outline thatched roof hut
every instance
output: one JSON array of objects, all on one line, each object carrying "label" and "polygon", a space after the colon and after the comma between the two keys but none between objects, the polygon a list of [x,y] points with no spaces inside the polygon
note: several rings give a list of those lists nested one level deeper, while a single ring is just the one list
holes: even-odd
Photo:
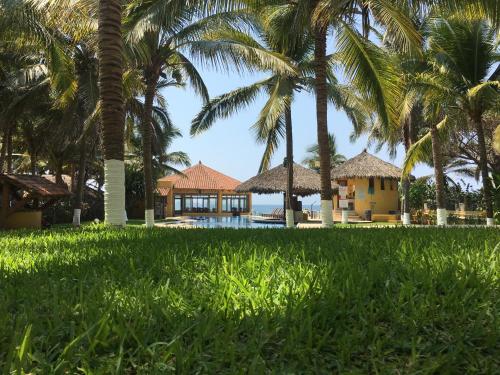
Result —
[{"label": "thatched roof hut", "polygon": [[[286,191],[287,181],[287,168],[285,164],[282,164],[278,166],[253,177],[236,187],[236,192],[250,192],[260,194],[284,193]],[[319,174],[312,170],[304,167],[294,162],[294,177],[293,194],[300,196],[306,196],[316,194],[321,192],[321,183]]]},{"label": "thatched roof hut", "polygon": [[384,161],[370,154],[365,149],[362,153],[346,161],[337,167],[333,168],[331,172],[331,180],[359,178],[376,178],[397,179],[401,179],[402,170],[394,165]]}]

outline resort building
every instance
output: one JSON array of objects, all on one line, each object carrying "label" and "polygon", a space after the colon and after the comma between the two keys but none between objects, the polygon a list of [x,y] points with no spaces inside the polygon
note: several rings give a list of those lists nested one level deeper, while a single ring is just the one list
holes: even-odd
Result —
[{"label": "resort building", "polygon": [[370,154],[365,150],[360,154],[337,167],[332,169],[331,175],[332,181],[339,185],[337,194],[335,194],[333,199],[334,209],[336,213],[346,209],[353,215],[358,216],[365,220],[376,221],[395,221],[399,219],[400,215],[400,201],[398,189],[398,182],[401,177],[401,169]]},{"label": "resort building", "polygon": [[182,171],[182,175],[172,175],[161,178],[157,182],[155,202],[155,217],[160,218],[179,216],[235,216],[249,214],[252,206],[250,193],[239,193],[234,190],[241,182],[204,165],[200,160],[198,164]]}]

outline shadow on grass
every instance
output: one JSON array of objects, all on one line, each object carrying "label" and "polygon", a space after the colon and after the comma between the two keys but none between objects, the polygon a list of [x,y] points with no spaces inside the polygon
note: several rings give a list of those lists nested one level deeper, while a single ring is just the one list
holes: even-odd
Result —
[{"label": "shadow on grass", "polygon": [[[494,372],[498,367],[498,331],[496,327],[498,255],[492,248],[500,238],[494,231],[376,229],[360,231],[356,229],[296,231],[278,230],[144,230],[106,231],[101,228],[89,228],[84,231],[17,235],[0,241],[5,246],[1,258],[0,317],[0,353],[9,353],[12,341],[20,343],[27,326],[32,325],[30,345],[33,356],[26,359],[25,368],[50,373],[56,369],[74,372],[78,367],[99,373],[124,372],[152,374],[176,371],[182,373],[262,373],[267,371],[304,373],[359,372]],[[2,354],[0,362],[8,361],[7,354]]]}]

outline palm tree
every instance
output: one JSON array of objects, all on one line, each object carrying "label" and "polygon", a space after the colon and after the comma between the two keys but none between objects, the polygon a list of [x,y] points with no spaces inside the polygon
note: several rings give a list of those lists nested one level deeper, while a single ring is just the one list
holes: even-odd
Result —
[{"label": "palm tree", "polygon": [[484,130],[483,119],[484,115],[488,110],[498,108],[500,98],[495,88],[500,88],[500,70],[498,66],[492,75],[489,70],[498,60],[498,46],[495,40],[495,32],[484,20],[466,21],[441,19],[434,22],[430,28],[429,37],[430,48],[433,57],[446,76],[447,81],[456,97],[455,103],[474,126],[476,131],[479,159],[479,166],[482,178],[488,225],[493,225],[494,219],[492,189],[492,184],[488,169],[486,144]]},{"label": "palm tree", "polygon": [[106,188],[105,195],[105,222],[113,226],[125,226],[125,180],[124,157],[124,123],[125,115],[124,108],[122,75],[123,69],[122,12],[122,2],[118,0],[99,0],[98,35],[99,84],[101,107],[101,120],[103,132],[104,163],[105,183]]},{"label": "palm tree", "polygon": [[[301,76],[294,76],[287,74],[276,73],[270,77],[246,87],[238,89],[215,98],[203,107],[201,111],[192,122],[191,134],[196,135],[212,126],[217,118],[228,117],[243,107],[249,105],[258,97],[259,93],[265,93],[269,96],[266,104],[262,110],[257,121],[253,126],[256,133],[257,141],[267,143],[259,169],[259,173],[269,169],[270,162],[281,137],[286,137],[287,188],[285,193],[286,223],[287,227],[294,227],[294,212],[292,206],[293,184],[293,164],[292,104],[294,93],[304,81]],[[260,37],[267,42],[268,46],[261,47],[277,54],[282,54],[292,61],[294,65],[298,67],[299,71],[304,71],[306,66],[310,66],[308,37],[303,38],[303,42],[292,50],[274,43],[272,35],[260,29]],[[257,45],[257,42],[252,40],[246,46]],[[237,38],[241,35],[236,32],[232,34]]]},{"label": "palm tree", "polygon": [[[182,53],[181,49],[185,49],[190,40],[195,40],[200,34],[200,29],[207,23],[204,19],[193,22],[187,21],[193,18],[193,9],[186,8],[180,15],[175,15],[169,20],[168,25],[154,25],[146,30],[139,41],[135,41],[130,47],[141,52],[137,66],[143,73],[143,79],[145,84],[144,103],[142,122],[142,144],[145,188],[145,221],[148,228],[154,226],[154,195],[152,161],[151,141],[152,133],[152,123],[154,99],[157,94],[156,90],[161,79],[163,87],[170,82],[167,74],[172,76],[174,83],[178,84],[182,76],[188,77],[196,92],[200,94],[204,101],[208,101],[208,91],[200,75],[190,60]],[[130,34],[136,33],[135,29],[131,28]]]},{"label": "palm tree", "polygon": [[[265,93],[268,99],[259,116],[258,120],[252,127],[256,134],[257,141],[267,144],[259,168],[259,174],[269,168],[271,158],[275,151],[281,139],[285,137],[286,143],[287,184],[285,203],[287,213],[286,218],[288,228],[294,226],[294,219],[292,206],[293,186],[293,141],[292,104],[296,93],[302,90],[314,91],[314,78],[311,74],[313,63],[313,58],[311,48],[311,39],[308,35],[304,35],[291,46],[283,45],[283,41],[276,37],[272,30],[261,28],[259,37],[267,43],[266,48],[275,53],[283,54],[297,68],[299,75],[276,73],[249,86],[240,88],[215,98],[208,103],[195,118],[192,123],[191,134],[196,135],[212,126],[216,119],[228,117],[242,108],[251,104],[261,94]],[[362,111],[354,107],[356,102],[350,100],[352,93],[345,87],[336,82],[330,71],[329,75],[328,97],[336,106],[344,108],[353,121],[365,121]]]},{"label": "palm tree", "polygon": [[[273,4],[268,6],[276,8],[275,17],[281,18],[281,22],[276,20],[266,21],[274,25],[280,24],[284,40],[293,40],[293,35],[297,29],[305,29],[310,31],[314,37],[314,64],[318,144],[320,156],[320,168],[322,191],[321,197],[322,205],[322,224],[327,227],[333,225],[332,193],[330,177],[330,160],[328,142],[327,105],[328,101],[327,68],[328,64],[335,64],[344,70],[346,78],[375,110],[381,121],[387,124],[394,124],[397,120],[398,77],[391,64],[387,64],[387,56],[382,49],[369,41],[367,32],[361,35],[353,21],[361,13],[365,21],[371,16],[381,25],[385,25],[391,34],[395,34],[404,48],[410,50],[419,44],[420,38],[408,18],[400,9],[388,2],[377,2],[376,6],[367,1],[351,1],[343,2],[324,0],[310,0],[298,2],[283,2],[277,5]],[[333,25],[336,33],[337,51],[331,57],[326,55],[327,35],[330,25]],[[295,26],[292,31],[289,27],[290,23]],[[370,24],[364,21],[367,30]]]},{"label": "palm tree", "polygon": [[[307,148],[306,152],[310,154],[301,162],[309,168],[315,170],[319,172],[320,168],[320,163],[319,148],[318,143]],[[329,140],[329,147],[330,163],[333,168],[341,164],[346,161],[346,157],[342,154],[338,154],[336,140],[334,134],[330,133],[328,138]]]},{"label": "palm tree", "polygon": [[[145,104],[143,124],[143,137],[145,184],[145,205],[146,227],[154,225],[153,200],[153,186],[151,164],[151,118],[153,102],[155,94],[155,88],[161,77],[167,78],[167,73],[177,80],[182,76],[186,77],[204,102],[208,101],[208,91],[201,77],[191,61],[184,52],[190,52],[195,57],[211,62],[215,65],[222,65],[232,62],[237,66],[243,57],[254,64],[269,66],[284,63],[274,56],[247,44],[243,46],[242,41],[228,38],[227,34],[231,35],[231,26],[245,21],[246,17],[238,12],[222,12],[205,17],[203,12],[197,7],[185,4],[175,7],[172,1],[172,12],[168,19],[159,19],[158,23],[152,23],[142,24],[144,9],[132,7],[134,12],[130,15],[130,30],[128,39],[133,42],[131,47],[136,50],[139,57],[138,65],[144,73],[145,91]],[[240,49],[244,46],[245,50]]]},{"label": "palm tree", "polygon": [[[415,85],[423,93],[427,113],[430,113],[429,120],[432,125],[441,120],[439,124],[430,126],[430,131],[411,147],[405,162],[405,173],[409,173],[414,164],[425,159],[431,149],[434,157],[438,207],[441,216],[445,215],[443,177],[441,142],[445,142],[450,132],[457,132],[456,128],[464,127],[464,116],[475,127],[480,168],[483,182],[488,224],[493,225],[493,210],[491,181],[488,170],[486,145],[483,127],[483,117],[486,111],[497,108],[499,97],[494,87],[499,87],[498,73],[487,74],[495,60],[496,50],[493,41],[493,32],[484,21],[449,20],[437,19],[429,26],[429,57],[431,64],[428,72],[418,75],[415,79]],[[445,218],[441,218],[440,223],[446,223]]]}]

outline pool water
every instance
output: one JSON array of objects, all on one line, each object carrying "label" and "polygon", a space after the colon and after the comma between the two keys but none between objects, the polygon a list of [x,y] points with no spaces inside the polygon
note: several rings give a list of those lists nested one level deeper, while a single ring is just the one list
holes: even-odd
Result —
[{"label": "pool water", "polygon": [[191,218],[194,219],[199,219],[195,222],[191,222],[188,224],[198,228],[236,228],[234,229],[243,228],[281,228],[285,226],[281,223],[264,223],[256,222],[252,221],[250,217],[244,216],[238,217],[209,217]]}]

